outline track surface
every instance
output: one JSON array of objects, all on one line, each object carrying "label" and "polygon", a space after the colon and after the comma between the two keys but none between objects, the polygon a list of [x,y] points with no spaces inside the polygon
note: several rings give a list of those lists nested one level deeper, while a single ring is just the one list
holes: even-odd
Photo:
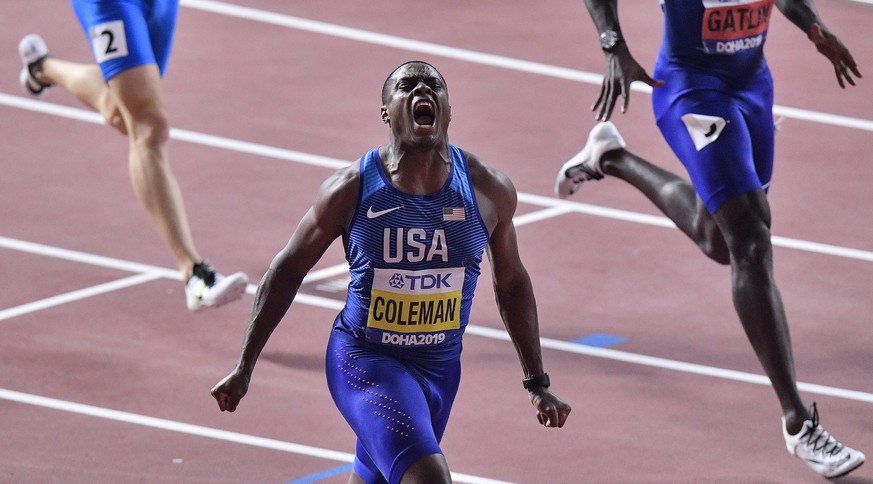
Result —
[{"label": "track surface", "polygon": [[[255,282],[285,242],[325,176],[387,139],[379,117],[379,90],[386,75],[398,64],[415,58],[433,62],[448,80],[454,116],[450,139],[508,173],[520,192],[517,235],[537,293],[545,360],[555,390],[575,406],[568,425],[560,430],[539,428],[522,386],[515,353],[502,331],[487,276],[482,281],[467,337],[462,385],[443,445],[457,482],[577,483],[582,482],[821,482],[783,448],[777,403],[730,307],[728,269],[708,262],[634,190],[610,178],[590,186],[566,203],[552,196],[554,170],[581,147],[594,119],[587,108],[596,95],[603,59],[582,1],[544,0],[506,9],[506,2],[335,1],[297,2],[254,0],[230,4],[183,0],[174,52],[165,83],[174,128],[171,155],[200,251],[221,271],[245,270]],[[345,483],[355,439],[333,406],[323,379],[324,351],[329,326],[343,299],[342,252],[338,244],[326,255],[263,353],[248,396],[235,414],[221,414],[207,392],[234,364],[252,297],[223,309],[193,314],[185,310],[181,284],[157,235],[132,195],[126,175],[126,142],[58,89],[37,102],[21,94],[16,43],[26,33],[39,32],[57,56],[90,62],[86,43],[68,6],[21,0],[6,0],[0,8],[0,133],[3,141],[0,224],[0,482],[119,483]],[[858,87],[840,91],[827,62],[782,16],[774,20],[768,45],[782,123],[777,140],[776,178],[771,194],[777,277],[789,313],[798,377],[807,402],[817,401],[825,424],[838,438],[873,457],[873,333],[869,324],[873,302],[873,226],[869,210],[873,180],[873,49],[869,49],[873,7],[833,0],[821,0],[818,6],[828,24],[853,51],[864,75]],[[680,171],[653,124],[647,92],[634,91],[629,112],[615,119],[633,151]],[[638,59],[651,66],[661,29],[657,1],[622,3],[623,28]],[[873,483],[873,465],[868,464],[842,482]]]}]

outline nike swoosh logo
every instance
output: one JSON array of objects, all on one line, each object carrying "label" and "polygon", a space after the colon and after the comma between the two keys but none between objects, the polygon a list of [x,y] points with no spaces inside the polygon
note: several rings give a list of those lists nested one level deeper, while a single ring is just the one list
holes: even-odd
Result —
[{"label": "nike swoosh logo", "polygon": [[709,130],[705,133],[704,134],[705,137],[711,137],[716,132],[717,128],[716,124],[714,123],[712,123],[709,128]]},{"label": "nike swoosh logo", "polygon": [[372,206],[370,206],[367,212],[367,219],[373,219],[402,208],[402,206],[398,206],[378,211],[374,211]]}]

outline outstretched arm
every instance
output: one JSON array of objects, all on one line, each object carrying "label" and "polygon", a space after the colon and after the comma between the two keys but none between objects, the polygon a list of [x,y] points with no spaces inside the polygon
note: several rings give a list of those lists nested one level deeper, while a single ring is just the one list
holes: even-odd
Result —
[{"label": "outstretched arm", "polygon": [[213,397],[217,400],[220,410],[233,412],[247,392],[250,379],[259,355],[273,332],[288,310],[305,276],[326,251],[334,240],[342,235],[352,212],[357,193],[357,184],[353,175],[357,170],[343,169],[327,180],[320,189],[314,204],[302,219],[286,246],[276,255],[258,287],[246,330],[242,347],[236,367],[210,391]]},{"label": "outstretched arm", "polygon": [[592,111],[596,111],[596,120],[606,121],[610,118],[615,107],[616,101],[620,95],[622,99],[621,113],[626,112],[629,104],[630,88],[633,81],[640,81],[652,87],[658,87],[663,85],[663,81],[653,79],[631,54],[622,34],[617,9],[617,0],[585,0],[585,4],[601,38],[601,45],[606,57],[606,68],[600,94],[591,107]]},{"label": "outstretched arm", "polygon": [[852,76],[862,78],[856,63],[849,51],[838,38],[825,27],[815,6],[813,0],[777,0],[776,6],[783,14],[787,18],[802,30],[815,45],[817,50],[832,63],[840,87],[844,89],[846,82],[854,86],[855,82]]},{"label": "outstretched arm", "polygon": [[476,176],[477,184],[477,196],[483,216],[493,225],[487,250],[492,272],[493,283],[499,311],[510,338],[515,347],[526,379],[535,377],[529,391],[530,400],[536,409],[539,422],[548,427],[562,427],[572,408],[548,389],[548,383],[539,377],[546,375],[542,359],[536,303],[530,278],[519,256],[515,229],[512,220],[517,202],[517,195],[509,179],[498,172],[481,167],[480,175]]}]

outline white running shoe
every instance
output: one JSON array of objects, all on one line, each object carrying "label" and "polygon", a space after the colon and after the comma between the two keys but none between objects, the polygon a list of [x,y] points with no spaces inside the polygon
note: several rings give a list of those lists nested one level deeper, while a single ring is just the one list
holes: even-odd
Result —
[{"label": "white running shoe", "polygon": [[625,142],[612,122],[600,122],[591,130],[585,147],[562,166],[558,172],[555,184],[555,192],[560,198],[564,199],[576,192],[583,182],[591,180],[601,180],[604,176],[599,165],[603,154],[609,151],[626,147]]},{"label": "white running shoe", "polygon": [[863,453],[845,446],[830,435],[819,423],[818,411],[814,402],[812,408],[812,419],[805,421],[800,432],[793,436],[788,434],[783,416],[783,432],[787,448],[791,454],[796,456],[819,474],[827,478],[835,478],[843,476],[861,466],[866,461]]},{"label": "white running shoe", "polygon": [[205,261],[195,264],[192,275],[188,280],[185,287],[187,306],[189,310],[196,311],[205,307],[217,307],[234,301],[242,297],[245,292],[248,282],[248,278],[245,274],[240,272],[226,276],[216,273]]},{"label": "white running shoe", "polygon": [[21,39],[18,48],[23,67],[20,73],[19,82],[26,91],[35,96],[40,96],[52,84],[47,84],[39,80],[36,75],[42,63],[49,55],[47,47],[43,39],[38,34],[30,34]]}]

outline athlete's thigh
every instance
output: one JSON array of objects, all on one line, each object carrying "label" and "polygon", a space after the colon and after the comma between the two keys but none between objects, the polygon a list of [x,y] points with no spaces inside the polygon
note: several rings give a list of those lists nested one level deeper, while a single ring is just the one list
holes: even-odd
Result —
[{"label": "athlete's thigh", "polygon": [[439,441],[444,431],[460,378],[459,362],[446,364],[447,371],[424,372],[391,356],[358,345],[350,338],[333,332],[328,346],[326,372],[329,390],[338,408],[358,437],[358,457],[355,464],[355,472],[365,480],[378,474],[387,479],[399,478],[409,465],[427,455],[441,453]]},{"label": "athlete's thigh", "polygon": [[167,0],[160,0],[153,5],[143,0],[121,0],[113,2],[94,0],[72,0],[72,4],[84,32],[90,44],[95,59],[107,81],[125,70],[147,64],[155,64],[161,74],[165,69],[175,25],[175,13],[164,22],[165,26],[148,16],[153,14],[153,8],[165,4]]},{"label": "athlete's thigh", "polygon": [[710,213],[714,213],[724,202],[736,196],[761,188],[761,181],[756,170],[750,128],[742,111],[731,98],[715,91],[702,91],[680,95],[660,111],[656,113],[658,126],[666,141],[685,167],[695,189]]}]

